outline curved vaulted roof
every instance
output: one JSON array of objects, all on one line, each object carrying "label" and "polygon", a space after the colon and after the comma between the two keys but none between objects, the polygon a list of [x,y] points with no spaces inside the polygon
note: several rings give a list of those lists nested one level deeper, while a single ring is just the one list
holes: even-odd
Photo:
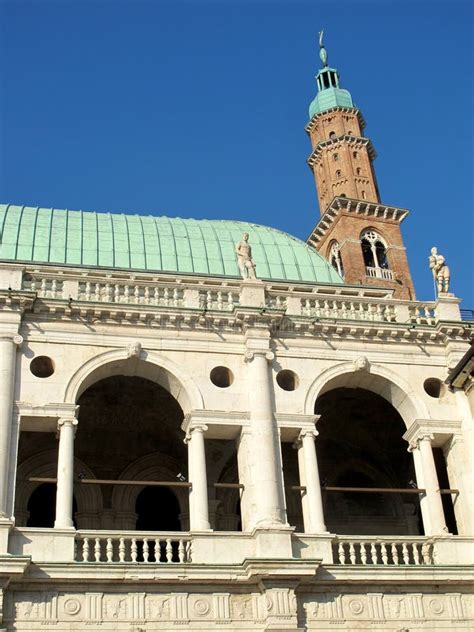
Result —
[{"label": "curved vaulted roof", "polygon": [[249,239],[259,278],[297,282],[344,283],[336,271],[311,247],[302,241],[282,231],[257,224],[226,220],[202,220],[76,211],[9,205],[0,205],[0,260],[94,267],[126,269],[144,271],[240,277],[235,252],[235,244],[241,239],[243,232],[249,232]]}]

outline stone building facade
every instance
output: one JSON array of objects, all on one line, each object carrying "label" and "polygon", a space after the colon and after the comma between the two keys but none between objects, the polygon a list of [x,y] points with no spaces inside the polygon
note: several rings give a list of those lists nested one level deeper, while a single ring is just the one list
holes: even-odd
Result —
[{"label": "stone building facade", "polygon": [[[471,371],[470,324],[462,319],[457,297],[445,291],[434,301],[416,301],[400,228],[407,211],[383,204],[376,184],[371,143],[362,135],[363,119],[322,51],[323,68],[318,75],[319,92],[310,109],[311,165],[318,185],[321,218],[307,243],[274,229],[249,223],[115,215],[7,205],[0,207],[0,612],[4,630],[155,632],[159,631],[258,630],[262,631],[472,629],[474,623],[474,576],[473,419],[466,370]],[[240,279],[235,246],[245,232],[249,234],[249,264],[259,278]]]}]

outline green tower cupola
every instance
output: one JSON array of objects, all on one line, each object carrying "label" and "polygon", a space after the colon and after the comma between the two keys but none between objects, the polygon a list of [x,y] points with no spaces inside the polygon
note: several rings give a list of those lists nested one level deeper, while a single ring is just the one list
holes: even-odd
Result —
[{"label": "green tower cupola", "polygon": [[335,107],[354,107],[350,92],[339,87],[339,76],[336,69],[329,67],[328,62],[328,55],[323,43],[323,32],[322,30],[319,37],[320,57],[324,67],[317,74],[316,78],[318,89],[318,93],[309,106],[309,115],[310,121],[316,114]]}]

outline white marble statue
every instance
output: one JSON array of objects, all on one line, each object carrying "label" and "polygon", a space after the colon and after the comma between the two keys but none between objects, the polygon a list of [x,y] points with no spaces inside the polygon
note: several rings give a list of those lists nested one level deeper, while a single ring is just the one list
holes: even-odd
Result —
[{"label": "white marble statue", "polygon": [[433,247],[431,250],[431,254],[429,258],[429,266],[433,273],[438,293],[446,293],[449,291],[450,277],[450,272],[449,268],[446,264],[445,259],[442,255],[438,254],[437,248]]},{"label": "white marble statue", "polygon": [[235,250],[237,255],[239,268],[243,279],[256,279],[256,265],[252,257],[252,252],[250,244],[248,243],[249,235],[248,233],[244,233],[241,241],[237,242]]}]

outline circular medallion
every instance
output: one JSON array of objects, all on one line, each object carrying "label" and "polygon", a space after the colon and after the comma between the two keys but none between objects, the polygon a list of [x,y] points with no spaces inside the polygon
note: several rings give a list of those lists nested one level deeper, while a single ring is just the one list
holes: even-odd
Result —
[{"label": "circular medallion", "polygon": [[203,616],[207,614],[210,610],[210,606],[209,602],[208,602],[203,599],[199,599],[194,602],[194,609],[197,614]]},{"label": "circular medallion", "polygon": [[71,615],[75,615],[76,614],[80,611],[81,607],[79,600],[75,599],[71,598],[73,599],[69,599],[64,602],[64,610],[67,614]]},{"label": "circular medallion", "polygon": [[436,599],[432,599],[431,601],[430,599],[429,606],[430,608],[434,614],[441,614],[444,610],[443,604],[442,604],[440,600]]},{"label": "circular medallion", "polygon": [[364,605],[363,605],[362,601],[361,601],[357,599],[354,599],[349,602],[349,608],[352,613],[356,615],[358,615],[362,613],[364,609]]}]

